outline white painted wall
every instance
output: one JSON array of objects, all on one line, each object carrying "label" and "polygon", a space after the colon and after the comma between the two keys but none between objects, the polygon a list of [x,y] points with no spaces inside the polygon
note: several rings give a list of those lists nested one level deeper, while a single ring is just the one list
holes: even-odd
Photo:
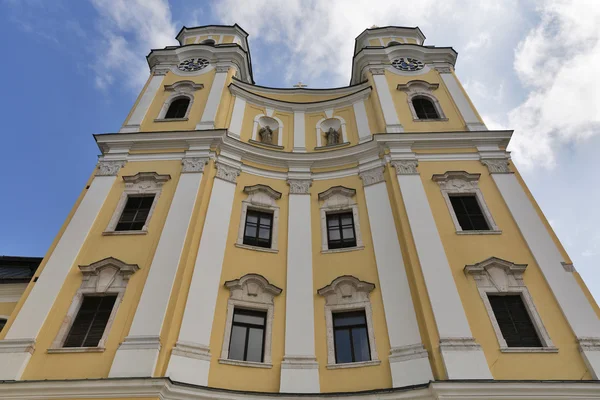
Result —
[{"label": "white painted wall", "polygon": [[371,139],[371,133],[369,125],[364,101],[359,101],[353,104],[359,138],[359,143],[362,143]]},{"label": "white painted wall", "polygon": [[215,129],[215,120],[218,108],[220,104],[225,82],[227,77],[227,71],[219,72],[218,68],[213,81],[201,120],[196,127],[197,130]]},{"label": "white painted wall", "polygon": [[229,132],[233,135],[239,139],[241,134],[242,126],[246,103],[245,99],[241,98],[240,96],[236,96],[233,110],[229,128]]},{"label": "white painted wall", "polygon": [[137,105],[131,116],[124,126],[121,128],[120,133],[124,133],[139,132],[140,126],[157,92],[160,87],[164,77],[164,75],[153,75]]},{"label": "white painted wall", "polygon": [[386,78],[384,74],[373,74],[373,77],[383,113],[386,126],[386,133],[399,133],[404,131],[397,114],[391,94],[388,85]]},{"label": "white painted wall", "polygon": [[453,73],[439,73],[449,91],[463,118],[466,124],[468,130],[487,130],[486,126],[480,122],[475,113],[475,111],[469,102],[461,88]]},{"label": "white painted wall", "polygon": [[304,112],[295,111],[294,114],[294,146],[293,151],[298,152],[306,152],[305,133],[306,135],[305,128],[305,116]]}]

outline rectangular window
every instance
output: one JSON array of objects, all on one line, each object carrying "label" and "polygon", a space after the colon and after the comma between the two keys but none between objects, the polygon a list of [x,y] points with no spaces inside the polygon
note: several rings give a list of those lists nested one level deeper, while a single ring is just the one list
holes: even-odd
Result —
[{"label": "rectangular window", "polygon": [[229,359],[236,360],[256,362],[263,362],[264,354],[265,330],[267,312],[241,309],[236,308],[234,311],[230,341],[229,352]]},{"label": "rectangular window", "polygon": [[271,248],[271,239],[273,215],[272,213],[256,211],[248,209],[247,211],[245,225],[243,243],[249,245],[267,248]]},{"label": "rectangular window", "polygon": [[335,349],[336,363],[346,363],[366,361],[370,361],[371,358],[368,333],[365,312],[363,311],[354,311],[350,312],[333,313],[334,345]]},{"label": "rectangular window", "polygon": [[144,196],[130,196],[127,198],[127,202],[125,206],[115,229],[115,231],[138,231],[143,229],[151,209],[154,199],[154,195],[148,195]]},{"label": "rectangular window", "polygon": [[357,245],[354,226],[353,213],[351,212],[336,213],[326,214],[327,224],[328,248],[331,249],[354,247]]},{"label": "rectangular window", "polygon": [[97,347],[103,335],[117,297],[116,295],[109,295],[107,296],[84,296],[81,306],[65,340],[63,347]]},{"label": "rectangular window", "polygon": [[500,329],[508,347],[543,347],[521,296],[517,295],[488,295],[489,301]]},{"label": "rectangular window", "polygon": [[475,195],[462,195],[458,196],[450,195],[450,200],[456,216],[463,231],[478,230],[488,230],[490,229],[488,224]]}]

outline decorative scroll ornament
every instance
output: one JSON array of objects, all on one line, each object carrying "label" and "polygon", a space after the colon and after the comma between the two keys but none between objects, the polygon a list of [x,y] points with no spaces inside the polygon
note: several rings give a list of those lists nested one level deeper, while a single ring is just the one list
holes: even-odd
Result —
[{"label": "decorative scroll ornament", "polygon": [[418,175],[419,173],[417,170],[418,162],[415,160],[401,160],[397,161],[392,161],[391,164],[396,170],[396,175]]},{"label": "decorative scroll ornament", "polygon": [[490,173],[511,173],[511,172],[508,167],[509,163],[507,159],[489,159],[487,160],[481,160],[482,164],[486,165],[487,166]]},{"label": "decorative scroll ornament", "polygon": [[289,186],[290,186],[290,194],[309,194],[309,188],[310,188],[312,184],[312,180],[308,179],[309,180],[291,179],[287,181]]},{"label": "decorative scroll ornament", "polygon": [[363,180],[363,186],[368,186],[376,184],[384,181],[384,167],[379,167],[368,170],[359,173],[359,177]]},{"label": "decorative scroll ornament", "polygon": [[126,162],[124,161],[100,161],[98,164],[98,170],[95,176],[115,176],[119,173],[120,168],[124,166]]},{"label": "decorative scroll ornament", "polygon": [[203,172],[204,166],[208,163],[208,158],[195,157],[193,158],[184,158],[182,161],[182,173],[192,173]]},{"label": "decorative scroll ornament", "polygon": [[239,168],[234,167],[220,163],[216,163],[217,172],[216,177],[223,180],[233,183],[236,183],[237,176],[241,173]]}]

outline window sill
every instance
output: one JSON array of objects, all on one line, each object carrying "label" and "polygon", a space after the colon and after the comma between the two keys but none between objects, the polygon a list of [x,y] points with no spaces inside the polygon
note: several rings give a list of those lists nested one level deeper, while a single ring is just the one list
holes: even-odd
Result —
[{"label": "window sill", "polygon": [[233,365],[238,366],[248,367],[259,368],[270,369],[272,368],[272,364],[266,363],[262,363],[247,361],[236,360],[224,359],[221,358],[217,361],[221,364]]},{"label": "window sill", "polygon": [[343,142],[345,143],[341,143],[332,145],[328,145],[316,147],[313,149],[317,151],[323,150],[326,150],[334,148],[344,147],[350,144],[350,142]]},{"label": "window sill", "polygon": [[262,142],[251,139],[250,138],[249,143],[275,149],[283,150],[285,148],[282,146]]},{"label": "window sill", "polygon": [[382,361],[378,360],[372,360],[370,361],[357,362],[349,363],[333,364],[329,364],[325,367],[328,369],[335,369],[356,368],[372,366],[380,365]]},{"label": "window sill", "polygon": [[456,231],[456,234],[461,235],[498,235],[502,234],[502,230],[468,230],[466,231]]},{"label": "window sill", "polygon": [[434,119],[413,119],[413,122],[444,122],[448,121],[448,118],[438,118]]},{"label": "window sill", "polygon": [[554,347],[501,347],[500,350],[503,353],[558,353],[558,348]]},{"label": "window sill", "polygon": [[51,354],[66,353],[100,353],[105,351],[105,347],[65,347],[63,348],[51,348],[47,349],[47,353]]},{"label": "window sill", "polygon": [[158,118],[153,120],[155,121],[153,122],[173,122],[188,121],[188,118],[172,118],[166,119],[162,118]]},{"label": "window sill", "polygon": [[149,232],[144,230],[139,230],[141,231],[106,231],[102,232],[103,237],[104,236],[111,236],[130,235],[145,235]]},{"label": "window sill", "polygon": [[322,254],[337,253],[346,252],[363,250],[364,248],[364,246],[357,246],[353,247],[349,247],[345,248],[333,249],[322,250],[321,252]]},{"label": "window sill", "polygon": [[235,243],[235,247],[251,250],[264,252],[273,253],[278,253],[278,249],[267,248],[256,246],[239,243]]}]

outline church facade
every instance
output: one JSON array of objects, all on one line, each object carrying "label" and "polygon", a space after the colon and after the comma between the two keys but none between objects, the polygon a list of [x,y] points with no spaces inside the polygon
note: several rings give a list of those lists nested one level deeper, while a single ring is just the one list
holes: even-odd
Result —
[{"label": "church facade", "polygon": [[271,88],[254,84],[247,33],[239,25],[183,28],[177,36],[180,45],[152,50],[147,58],[151,74],[119,132],[94,135],[100,151],[98,165],[32,279],[18,289],[0,284],[0,308],[5,325],[0,333],[0,399],[260,399],[264,398],[439,399],[525,399],[529,398],[600,399],[600,310],[513,164],[507,149],[513,131],[489,131],[454,73],[457,53],[451,48],[426,45],[421,29],[391,26],[368,28],[356,38],[350,86],[329,89]]}]

